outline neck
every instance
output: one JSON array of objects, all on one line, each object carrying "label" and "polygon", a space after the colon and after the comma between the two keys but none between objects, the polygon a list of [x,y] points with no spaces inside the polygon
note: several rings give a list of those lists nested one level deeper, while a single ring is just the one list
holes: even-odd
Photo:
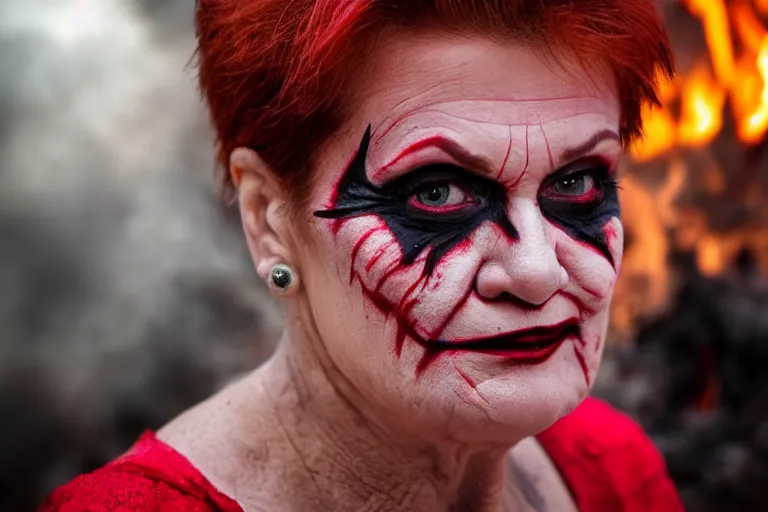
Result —
[{"label": "neck", "polygon": [[479,449],[445,440],[422,440],[408,432],[395,421],[388,421],[372,410],[332,364],[320,344],[311,342],[302,323],[295,320],[290,323],[279,349],[270,361],[247,380],[249,401],[258,396],[260,423],[263,432],[265,419],[274,437],[270,441],[270,450],[281,447],[275,461],[279,467],[279,486],[292,490],[281,508],[306,510],[323,509],[337,510],[392,509],[394,503],[398,510],[456,510],[493,511],[510,510],[512,501],[506,465],[509,446]]}]

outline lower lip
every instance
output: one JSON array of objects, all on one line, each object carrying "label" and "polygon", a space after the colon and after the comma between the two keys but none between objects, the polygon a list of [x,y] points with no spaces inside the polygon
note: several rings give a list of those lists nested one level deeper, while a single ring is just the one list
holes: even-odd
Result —
[{"label": "lower lip", "polygon": [[553,355],[566,339],[573,337],[573,334],[567,334],[554,340],[549,344],[541,348],[535,349],[527,348],[522,344],[518,344],[506,349],[478,350],[466,349],[467,351],[512,359],[519,363],[528,364],[535,364],[543,362]]}]

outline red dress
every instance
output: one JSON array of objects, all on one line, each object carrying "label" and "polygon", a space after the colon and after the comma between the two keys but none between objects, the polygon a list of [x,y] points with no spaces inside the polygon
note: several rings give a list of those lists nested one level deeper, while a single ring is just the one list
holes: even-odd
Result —
[{"label": "red dress", "polygon": [[[540,442],[562,474],[581,512],[684,512],[683,507],[673,484],[667,475],[664,462],[657,450],[636,423],[599,400],[589,398],[572,413],[538,436]],[[243,512],[238,504],[215,489],[188,460],[150,433],[145,433],[129,452],[97,471],[80,477],[53,492],[41,507],[38,512]]]}]

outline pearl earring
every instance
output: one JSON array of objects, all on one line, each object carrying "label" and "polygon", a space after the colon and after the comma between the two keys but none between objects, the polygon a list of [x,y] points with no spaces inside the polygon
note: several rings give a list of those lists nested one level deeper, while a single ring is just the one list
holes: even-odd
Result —
[{"label": "pearl earring", "polygon": [[296,288],[298,285],[298,276],[294,270],[289,266],[285,264],[276,264],[270,271],[268,283],[271,289],[278,295],[285,295]]}]

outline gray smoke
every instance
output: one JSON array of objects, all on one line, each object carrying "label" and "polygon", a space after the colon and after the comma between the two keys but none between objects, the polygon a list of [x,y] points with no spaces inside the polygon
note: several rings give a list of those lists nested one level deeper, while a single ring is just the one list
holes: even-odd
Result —
[{"label": "gray smoke", "polygon": [[255,275],[242,242],[236,213],[222,209],[213,182],[213,141],[189,65],[195,49],[192,21],[194,2],[187,0],[156,1],[82,0],[6,0],[0,3],[0,419],[0,510],[28,511],[53,486],[120,453],[144,427],[157,427],[180,410],[213,392],[238,373],[254,367],[269,353],[279,330],[280,314]]}]

